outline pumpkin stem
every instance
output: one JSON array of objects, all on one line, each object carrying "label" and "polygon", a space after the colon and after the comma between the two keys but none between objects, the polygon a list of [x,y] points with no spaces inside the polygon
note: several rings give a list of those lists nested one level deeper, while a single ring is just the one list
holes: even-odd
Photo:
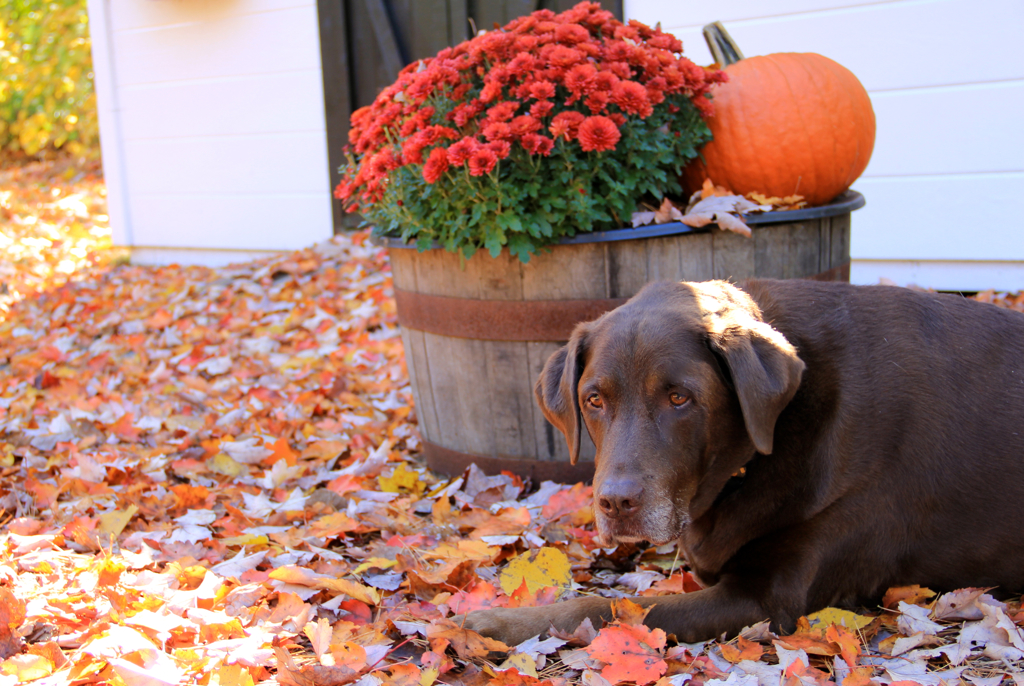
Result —
[{"label": "pumpkin stem", "polygon": [[715,61],[723,68],[744,59],[744,55],[721,23],[717,21],[703,27],[703,35]]}]

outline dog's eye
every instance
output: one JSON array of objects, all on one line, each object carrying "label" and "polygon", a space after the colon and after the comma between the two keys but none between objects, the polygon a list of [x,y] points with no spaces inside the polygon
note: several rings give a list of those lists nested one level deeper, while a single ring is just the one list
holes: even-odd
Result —
[{"label": "dog's eye", "polygon": [[689,401],[689,397],[676,392],[672,392],[669,396],[669,400],[672,405],[676,407],[680,407],[684,405]]},{"label": "dog's eye", "polygon": [[587,397],[586,401],[589,406],[595,409],[602,409],[604,404],[602,399],[599,394],[593,393]]}]

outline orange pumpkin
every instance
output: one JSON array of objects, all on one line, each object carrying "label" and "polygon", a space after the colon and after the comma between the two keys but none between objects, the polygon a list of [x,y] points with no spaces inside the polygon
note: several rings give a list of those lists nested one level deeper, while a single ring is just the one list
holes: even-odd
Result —
[{"label": "orange pumpkin", "polygon": [[[875,135],[875,119],[868,93],[850,71],[827,57],[811,53],[782,53],[743,59],[725,67],[730,81],[714,89],[714,115],[707,121],[715,138],[702,149],[703,163],[699,157],[684,171],[684,184],[692,191],[700,188],[705,177],[742,195],[752,192],[781,197],[801,194],[811,206],[825,204],[849,187],[867,167],[873,148]],[[712,49],[721,60],[723,51]],[[733,54],[741,55],[732,43]]]}]

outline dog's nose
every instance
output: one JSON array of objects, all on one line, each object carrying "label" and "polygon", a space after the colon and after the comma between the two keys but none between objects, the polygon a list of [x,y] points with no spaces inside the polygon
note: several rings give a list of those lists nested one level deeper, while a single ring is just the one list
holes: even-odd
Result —
[{"label": "dog's nose", "polygon": [[597,498],[597,504],[603,514],[609,517],[616,518],[628,516],[633,514],[640,509],[641,501],[644,490],[642,486],[631,478],[602,483],[601,491]]}]

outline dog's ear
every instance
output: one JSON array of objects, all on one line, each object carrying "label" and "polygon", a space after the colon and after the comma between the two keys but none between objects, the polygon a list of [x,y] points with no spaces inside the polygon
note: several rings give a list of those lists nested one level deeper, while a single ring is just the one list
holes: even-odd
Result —
[{"label": "dog's ear", "polygon": [[583,371],[587,328],[581,325],[576,327],[568,344],[557,351],[549,357],[540,376],[535,384],[534,391],[536,400],[547,420],[564,434],[569,448],[571,464],[575,465],[579,458],[583,424],[578,396],[578,384]]},{"label": "dog's ear", "polygon": [[719,297],[712,297],[713,307],[707,298],[701,298],[708,335],[709,347],[724,361],[738,397],[747,431],[757,451],[762,454],[770,454],[773,449],[774,429],[778,417],[794,396],[800,384],[805,365],[790,342],[778,331],[762,320],[760,310],[750,297],[735,287],[721,282],[713,282],[720,288]]}]

